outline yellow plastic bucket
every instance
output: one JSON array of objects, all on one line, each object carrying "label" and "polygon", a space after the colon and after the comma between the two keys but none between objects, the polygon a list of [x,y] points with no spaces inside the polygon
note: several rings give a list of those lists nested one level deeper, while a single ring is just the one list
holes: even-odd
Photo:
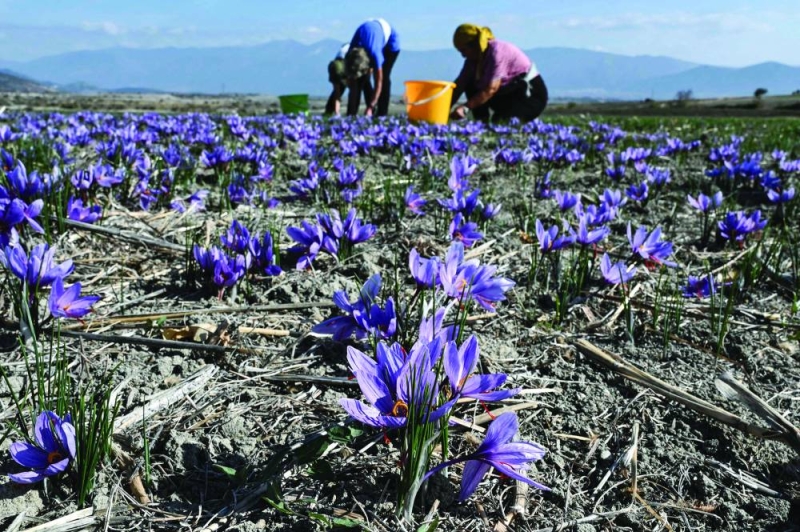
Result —
[{"label": "yellow plastic bucket", "polygon": [[293,94],[291,95],[283,95],[279,97],[281,112],[285,114],[308,114],[309,108],[309,94]]},{"label": "yellow plastic bucket", "polygon": [[405,81],[405,99],[409,121],[423,121],[436,124],[446,125],[449,119],[452,96],[456,84],[446,81]]}]

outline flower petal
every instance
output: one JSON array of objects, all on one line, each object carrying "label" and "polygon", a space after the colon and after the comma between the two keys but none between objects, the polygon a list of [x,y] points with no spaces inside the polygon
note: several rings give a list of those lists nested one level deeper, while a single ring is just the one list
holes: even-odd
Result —
[{"label": "flower petal", "polygon": [[404,426],[406,422],[406,417],[394,417],[381,415],[380,411],[373,407],[353,399],[345,398],[338,401],[343,409],[352,417],[363,424],[379,428],[398,428]]},{"label": "flower petal", "polygon": [[525,482],[541,490],[546,491],[550,491],[550,488],[530,479],[527,477],[517,472],[501,463],[495,463],[494,466],[497,471],[510,478],[524,482]]},{"label": "flower petal", "polygon": [[10,480],[19,484],[32,484],[40,481],[44,479],[45,475],[38,471],[28,471],[15,474],[9,474],[8,476]]},{"label": "flower petal", "polygon": [[10,445],[9,451],[13,460],[23,467],[38,469],[42,469],[48,466],[48,452],[38,447],[26,442],[15,442]]},{"label": "flower petal", "polygon": [[471,460],[466,462],[463,472],[462,477],[461,487],[459,495],[459,500],[462,501],[466,500],[475,490],[480,482],[488,471],[491,466],[489,464],[475,460]]},{"label": "flower petal", "polygon": [[515,412],[506,412],[501,414],[489,425],[484,440],[476,453],[482,454],[484,452],[491,452],[499,446],[511,441],[518,431],[518,421]]}]

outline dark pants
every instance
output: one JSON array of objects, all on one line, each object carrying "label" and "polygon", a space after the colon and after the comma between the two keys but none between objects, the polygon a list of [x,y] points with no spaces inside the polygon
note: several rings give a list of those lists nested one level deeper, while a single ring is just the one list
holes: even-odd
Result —
[{"label": "dark pants", "polygon": [[[501,121],[516,117],[523,121],[531,121],[538,117],[544,110],[548,101],[548,92],[541,75],[539,75],[529,81],[524,80],[524,75],[516,78],[503,87],[485,104],[472,110],[473,115],[477,120],[488,121],[490,117],[490,110],[493,111],[492,121]],[[464,89],[468,99],[478,92],[473,83]]]},{"label": "dark pants", "polygon": [[[374,116],[387,116],[391,94],[391,72],[398,56],[399,52],[384,51],[384,62],[382,66],[383,73],[381,93],[378,98],[377,109],[375,109]],[[353,116],[357,114],[360,101],[361,93],[363,92],[367,105],[374,95],[371,76],[368,74],[356,80],[356,85],[358,89],[355,91],[351,90],[348,99],[348,103],[347,114]]]}]

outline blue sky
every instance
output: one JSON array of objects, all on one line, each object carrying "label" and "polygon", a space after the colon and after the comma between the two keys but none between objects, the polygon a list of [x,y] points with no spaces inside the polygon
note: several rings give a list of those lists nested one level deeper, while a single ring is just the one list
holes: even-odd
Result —
[{"label": "blue sky", "polygon": [[144,48],[254,45],[271,40],[291,38],[308,44],[328,37],[346,42],[361,21],[377,16],[384,17],[400,31],[402,48],[420,50],[450,48],[453,29],[462,21],[490,26],[498,38],[508,40],[525,49],[549,46],[564,46],[632,55],[663,55],[700,63],[727,66],[742,66],[773,60],[800,67],[800,11],[797,0],[764,0],[760,1],[720,0],[653,2],[626,0],[495,0],[447,2],[434,0],[372,1],[357,0],[338,3],[326,0],[267,1],[263,0],[0,0],[0,59],[22,61],[63,52],[117,46]]}]

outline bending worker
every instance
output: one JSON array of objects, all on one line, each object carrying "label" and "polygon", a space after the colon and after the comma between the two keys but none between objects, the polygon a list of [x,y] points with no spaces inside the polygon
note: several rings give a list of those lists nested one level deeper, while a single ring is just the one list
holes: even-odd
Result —
[{"label": "bending worker", "polygon": [[515,117],[527,122],[538,117],[547,106],[548,94],[545,84],[534,63],[517,47],[510,43],[495,39],[490,29],[470,24],[463,24],[456,29],[453,39],[454,46],[465,59],[462,69],[457,79],[452,101],[457,102],[461,95],[466,93],[467,103],[458,105],[452,110],[451,118],[464,119],[470,110],[476,120],[488,121],[493,110],[492,120],[505,120]]},{"label": "bending worker", "polygon": [[[347,114],[353,116],[357,114],[360,101],[361,92],[365,91],[366,106],[365,116],[385,116],[388,112],[391,87],[391,72],[400,50],[397,32],[383,19],[367,20],[358,27],[350,43],[350,48],[345,57],[345,68],[349,90]],[[373,73],[374,85],[371,84],[369,73]]]},{"label": "bending worker", "polygon": [[325,107],[325,114],[340,115],[340,101],[343,94],[347,87],[346,81],[344,57],[349,49],[349,43],[345,43],[341,47],[335,58],[328,64],[328,72],[329,82],[332,84],[333,88]]}]

